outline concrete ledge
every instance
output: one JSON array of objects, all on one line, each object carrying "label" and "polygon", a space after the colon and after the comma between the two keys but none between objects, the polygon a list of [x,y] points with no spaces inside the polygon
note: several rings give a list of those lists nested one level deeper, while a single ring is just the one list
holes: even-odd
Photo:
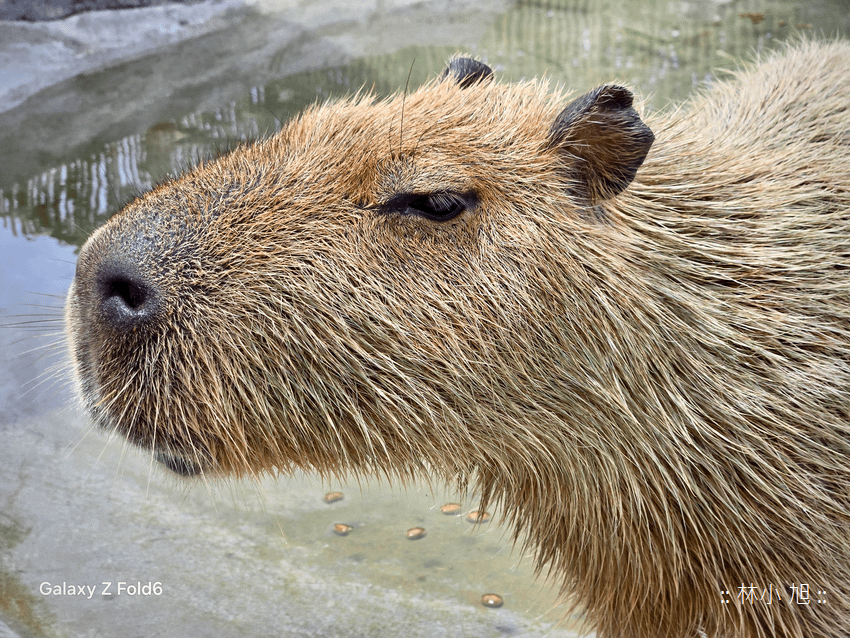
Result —
[{"label": "concrete ledge", "polygon": [[184,4],[194,4],[200,0],[0,0],[0,20],[20,20],[34,22],[60,19],[73,15],[90,11],[105,10],[112,10],[164,5],[170,2]]},{"label": "concrete ledge", "polygon": [[243,0],[206,0],[192,4],[170,4],[112,11],[92,11],[46,22],[0,21],[0,112],[10,110],[40,90],[79,74],[99,70],[127,60],[136,59],[160,48],[224,28],[248,8]]}]

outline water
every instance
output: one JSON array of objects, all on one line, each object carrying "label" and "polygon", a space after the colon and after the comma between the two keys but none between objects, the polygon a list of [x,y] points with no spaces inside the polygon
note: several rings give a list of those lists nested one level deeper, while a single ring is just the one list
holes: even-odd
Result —
[{"label": "water", "polygon": [[[569,636],[573,625],[554,608],[556,593],[533,578],[531,561],[513,549],[498,520],[475,528],[460,517],[442,516],[439,506],[458,497],[440,486],[337,483],[304,476],[187,486],[155,466],[148,455],[94,431],[76,408],[64,363],[60,312],[79,244],[126,201],[169,175],[242,141],[266,134],[304,106],[366,86],[381,94],[416,86],[439,73],[452,52],[465,51],[481,57],[506,81],[541,75],[579,91],[613,79],[634,87],[652,109],[663,109],[713,81],[742,60],[800,34],[849,35],[850,11],[844,1],[795,2],[598,2],[584,1],[493,3],[385,0],[374,3],[281,2],[225,6],[195,38],[128,55],[104,69],[88,63],[103,50],[78,51],[84,75],[69,75],[0,114],[0,451],[0,636],[349,636]],[[479,598],[490,591],[505,597],[502,609],[484,609]],[[36,56],[28,73],[56,72],[56,63]],[[67,585],[96,587],[92,597],[67,595]],[[328,506],[321,496],[332,488],[343,491],[346,499]],[[427,530],[423,540],[407,541],[406,530],[419,525]],[[345,538],[331,532],[335,522],[353,526]],[[0,38],[0,65],[10,50],[9,39]],[[131,13],[119,15],[121,25],[138,24]],[[463,512],[475,508],[474,499],[466,499]],[[113,596],[101,595],[107,581]],[[11,75],[0,66],[0,81]]]}]

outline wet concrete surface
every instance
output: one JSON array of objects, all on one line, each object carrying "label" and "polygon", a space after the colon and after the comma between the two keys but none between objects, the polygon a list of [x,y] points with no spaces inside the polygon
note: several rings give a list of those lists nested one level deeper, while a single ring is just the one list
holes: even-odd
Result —
[{"label": "wet concrete surface", "polygon": [[60,20],[36,22],[0,20],[0,112],[9,110],[40,90],[68,78],[106,68],[126,60],[135,59],[164,46],[193,38],[222,28],[247,7],[242,0],[214,0],[191,4],[164,4],[160,6],[114,11],[88,11]]},{"label": "wet concrete surface", "polygon": [[[39,416],[38,422],[0,430],[0,445],[5,450],[2,507],[7,514],[0,523],[5,548],[3,566],[6,588],[21,591],[17,608],[3,609],[11,626],[26,636],[26,616],[19,607],[30,606],[29,616],[41,625],[37,635],[60,636],[315,636],[568,636],[569,631],[553,629],[557,613],[538,620],[552,594],[535,585],[528,565],[516,570],[516,558],[505,545],[501,530],[490,524],[476,530],[460,516],[446,517],[437,508],[446,497],[419,485],[406,490],[376,484],[366,489],[299,476],[256,482],[189,486],[163,473],[148,457],[117,442],[106,446],[100,434],[91,432],[74,412],[61,408]],[[484,609],[478,599],[493,589],[508,601],[502,609]],[[321,496],[332,487],[346,494],[342,501],[327,505]],[[428,533],[420,541],[407,540],[406,529],[421,525]],[[342,521],[353,528],[347,537],[333,534],[332,526]]]},{"label": "wet concrete surface", "polygon": [[69,16],[92,11],[101,11],[158,6],[169,4],[192,4],[199,0],[0,0],[0,21],[27,21],[32,22],[58,20]]}]

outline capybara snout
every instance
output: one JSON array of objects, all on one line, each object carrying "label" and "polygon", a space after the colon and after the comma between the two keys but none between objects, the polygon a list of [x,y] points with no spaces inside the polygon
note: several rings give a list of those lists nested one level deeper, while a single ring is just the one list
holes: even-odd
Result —
[{"label": "capybara snout", "polygon": [[[67,303],[67,333],[84,403],[95,422],[128,438],[179,475],[245,475],[302,468],[328,474],[437,476],[499,504],[516,536],[579,603],[600,637],[829,638],[850,634],[850,233],[850,45],[804,42],[769,56],[670,112],[644,114],[628,89],[612,83],[570,100],[538,81],[501,84],[483,62],[454,58],[440,77],[411,93],[380,100],[365,94],[308,109],[277,132],[169,180],[131,202],[83,246]],[[745,585],[782,593],[773,603],[722,600]],[[791,582],[828,592],[826,605],[788,602]]]}]

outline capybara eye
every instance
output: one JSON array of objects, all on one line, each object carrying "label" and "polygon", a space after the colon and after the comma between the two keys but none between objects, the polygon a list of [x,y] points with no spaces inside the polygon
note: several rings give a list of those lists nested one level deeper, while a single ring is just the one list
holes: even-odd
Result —
[{"label": "capybara eye", "polygon": [[461,197],[452,193],[438,193],[427,196],[417,197],[408,203],[408,210],[412,213],[421,215],[429,219],[437,221],[447,221],[456,217],[467,208],[466,201]]},{"label": "capybara eye", "polygon": [[398,194],[380,208],[384,212],[392,212],[407,215],[414,215],[438,222],[444,222],[455,218],[465,211],[473,207],[477,202],[477,197],[472,193],[438,192],[429,194]]}]

